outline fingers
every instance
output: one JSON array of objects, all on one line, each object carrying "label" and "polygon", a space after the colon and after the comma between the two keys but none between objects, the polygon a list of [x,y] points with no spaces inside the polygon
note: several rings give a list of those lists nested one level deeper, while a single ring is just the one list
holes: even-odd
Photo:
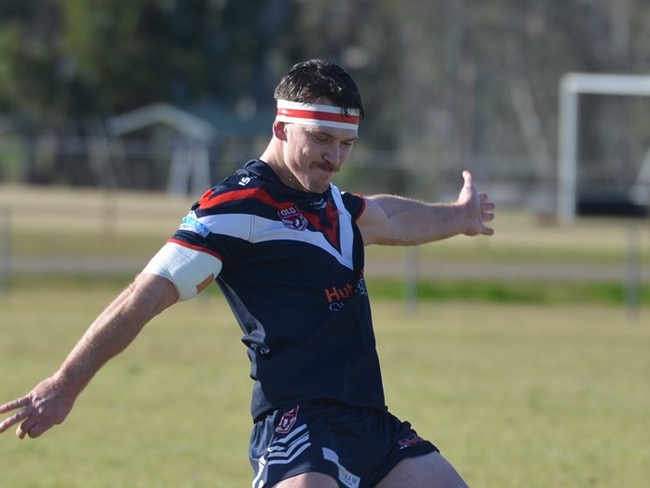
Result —
[{"label": "fingers", "polygon": [[494,213],[495,205],[493,201],[488,200],[487,194],[483,193],[479,193],[479,199],[481,215],[483,221],[490,221],[494,219]]},{"label": "fingers", "polygon": [[22,440],[25,436],[29,436],[31,438],[36,438],[40,436],[52,427],[45,424],[39,423],[28,429],[21,426],[17,429],[16,434]]},{"label": "fingers", "polygon": [[[29,426],[27,422],[24,422],[16,428],[15,435],[21,440],[28,436],[32,438],[38,437],[42,432],[40,432],[40,426],[43,424],[37,424],[33,426]],[[46,430],[44,428],[43,432]]]},{"label": "fingers", "polygon": [[29,435],[29,437],[36,437],[32,433],[33,429],[38,425],[36,420],[28,413],[27,409],[25,409],[24,421],[17,427],[15,433],[18,438],[22,440],[25,436]]},{"label": "fingers", "polygon": [[481,234],[483,235],[490,236],[494,235],[495,232],[493,228],[483,225],[481,230]]},{"label": "fingers", "polygon": [[[14,405],[9,410],[17,408],[22,408],[20,410],[0,423],[0,433],[4,432],[12,426],[18,424],[15,433],[19,439],[23,439],[27,436],[34,438],[39,437],[51,427],[39,421],[38,416],[31,415],[35,412],[30,409],[27,403],[23,398],[2,406],[3,408],[7,405]],[[6,408],[3,412],[9,411]]]},{"label": "fingers", "polygon": [[494,235],[494,229],[485,225],[486,222],[490,222],[494,220],[494,214],[495,204],[491,201],[489,201],[486,193],[479,194],[480,210],[480,218],[482,226],[481,234],[489,236]]},{"label": "fingers", "polygon": [[34,416],[35,410],[31,407],[29,397],[23,397],[1,405],[0,406],[0,413],[6,413],[17,409],[21,409],[0,423],[0,433],[4,432],[14,425],[19,424],[15,432],[16,436],[20,439],[24,439],[27,436],[34,438],[38,437],[48,430],[49,426],[39,421],[38,416]]},{"label": "fingers", "polygon": [[29,400],[26,396],[1,405],[0,406],[0,413],[6,413],[21,408],[23,409],[6,419],[0,422],[0,433],[4,432],[10,427],[26,419],[29,415],[28,409],[23,407],[27,407]]},{"label": "fingers", "polygon": [[0,419],[0,434],[13,426],[17,426],[15,432],[18,438],[23,439],[27,436],[33,438],[38,437],[51,428],[64,420],[72,407],[74,399],[64,388],[59,388],[52,378],[48,378],[37,385],[25,396],[0,405],[0,414],[10,414],[5,420]]},{"label": "fingers", "polygon": [[29,401],[29,397],[25,396],[6,403],[0,406],[0,414],[5,413],[26,406]]},{"label": "fingers", "polygon": [[29,412],[25,409],[20,411],[8,418],[3,421],[0,425],[0,433],[5,431],[12,426],[20,422],[21,422],[29,417]]},{"label": "fingers", "polygon": [[469,189],[474,196],[477,202],[478,233],[489,236],[494,235],[494,229],[485,225],[485,223],[494,220],[494,212],[495,206],[494,202],[490,201],[487,194],[483,192],[477,192],[473,185],[473,177],[470,171],[464,170],[462,174],[464,181],[464,190]]}]

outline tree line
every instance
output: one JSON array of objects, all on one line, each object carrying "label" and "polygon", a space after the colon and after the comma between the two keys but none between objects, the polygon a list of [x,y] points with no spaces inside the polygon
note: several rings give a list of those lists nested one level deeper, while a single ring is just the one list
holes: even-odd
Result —
[{"label": "tree line", "polygon": [[[312,57],[327,57],[346,66],[362,88],[367,117],[362,126],[362,149],[360,153],[379,167],[395,165],[406,169],[432,165],[442,171],[455,171],[461,165],[473,165],[479,172],[545,183],[555,178],[559,78],[567,71],[645,74],[650,64],[650,5],[638,0],[398,0],[94,0],[4,0],[0,4],[0,111],[3,128],[32,133],[84,134],[98,120],[157,102],[166,102],[198,114],[222,112],[233,120],[273,110],[272,90],[279,77],[296,61]],[[625,179],[649,144],[647,106],[640,100],[615,101],[605,97],[585,97],[580,154],[605,172]]]}]

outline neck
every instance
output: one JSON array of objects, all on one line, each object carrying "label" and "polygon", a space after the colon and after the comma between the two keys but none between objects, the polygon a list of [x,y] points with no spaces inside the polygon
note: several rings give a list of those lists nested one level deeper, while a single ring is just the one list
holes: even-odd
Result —
[{"label": "neck", "polygon": [[282,156],[282,152],[275,140],[272,140],[259,158],[261,160],[265,162],[274,172],[278,177],[282,183],[291,188],[302,191],[307,191],[296,179],[286,165]]}]

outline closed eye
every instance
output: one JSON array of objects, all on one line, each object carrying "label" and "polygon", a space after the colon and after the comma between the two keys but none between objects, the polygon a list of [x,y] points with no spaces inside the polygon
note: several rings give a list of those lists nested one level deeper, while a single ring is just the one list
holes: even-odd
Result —
[{"label": "closed eye", "polygon": [[311,138],[315,141],[319,143],[329,143],[333,142],[347,147],[351,147],[358,137],[354,137],[343,139],[338,137],[332,134],[318,130],[309,130],[309,134]]}]

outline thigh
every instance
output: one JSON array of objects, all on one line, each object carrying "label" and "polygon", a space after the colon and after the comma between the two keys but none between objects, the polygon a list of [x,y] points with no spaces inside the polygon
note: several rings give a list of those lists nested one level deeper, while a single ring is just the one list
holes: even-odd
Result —
[{"label": "thigh", "polygon": [[467,485],[450,463],[438,452],[433,452],[423,456],[408,458],[400,461],[386,477],[377,484],[377,488],[429,488],[433,486],[437,488],[467,488]]},{"label": "thigh", "polygon": [[304,473],[284,480],[275,485],[273,488],[339,488],[339,483],[331,477],[321,473],[311,472],[309,473]]},{"label": "thigh", "polygon": [[344,469],[338,462],[339,457],[335,437],[332,433],[327,420],[333,415],[330,410],[306,404],[291,408],[279,410],[259,421],[254,426],[249,447],[249,454],[255,474],[252,486],[256,488],[267,488],[274,487],[291,488],[310,487],[323,488],[338,487],[336,479]]}]

